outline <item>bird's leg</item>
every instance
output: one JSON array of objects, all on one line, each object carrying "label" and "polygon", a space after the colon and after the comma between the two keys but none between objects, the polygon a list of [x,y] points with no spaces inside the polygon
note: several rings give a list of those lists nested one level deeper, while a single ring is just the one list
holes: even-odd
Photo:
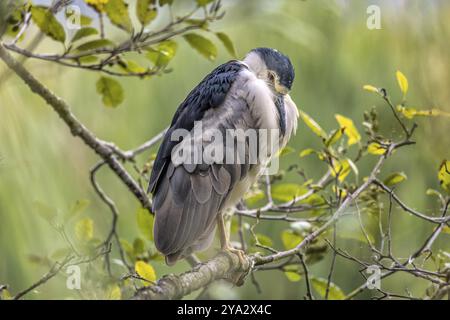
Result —
[{"label": "bird's leg", "polygon": [[244,266],[247,261],[244,251],[235,248],[234,249],[230,243],[228,232],[226,230],[222,212],[221,214],[220,212],[217,217],[218,231],[219,229],[221,248],[223,251],[227,251],[236,254],[239,258],[242,267],[243,266]]}]

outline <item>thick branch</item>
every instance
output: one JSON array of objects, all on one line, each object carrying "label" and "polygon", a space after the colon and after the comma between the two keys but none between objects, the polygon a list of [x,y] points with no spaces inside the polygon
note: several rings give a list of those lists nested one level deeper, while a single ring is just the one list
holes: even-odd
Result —
[{"label": "thick branch", "polygon": [[219,255],[205,263],[201,263],[192,269],[180,275],[167,275],[162,278],[153,286],[145,287],[139,290],[134,297],[134,299],[145,300],[178,299],[206,286],[214,281],[222,279],[230,280],[240,285],[240,279],[247,274],[251,266],[250,260],[246,261],[245,265],[241,265],[238,256],[232,253],[222,252]]}]

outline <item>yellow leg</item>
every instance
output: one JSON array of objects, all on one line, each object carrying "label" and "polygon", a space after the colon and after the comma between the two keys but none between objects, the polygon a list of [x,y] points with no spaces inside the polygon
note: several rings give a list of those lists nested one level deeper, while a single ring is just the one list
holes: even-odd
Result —
[{"label": "yellow leg", "polygon": [[246,259],[244,251],[237,249],[233,248],[230,243],[229,237],[225,227],[225,224],[223,219],[223,215],[219,212],[217,219],[218,228],[220,237],[221,248],[223,251],[227,251],[236,254],[239,258],[241,265],[244,265],[247,260]]}]

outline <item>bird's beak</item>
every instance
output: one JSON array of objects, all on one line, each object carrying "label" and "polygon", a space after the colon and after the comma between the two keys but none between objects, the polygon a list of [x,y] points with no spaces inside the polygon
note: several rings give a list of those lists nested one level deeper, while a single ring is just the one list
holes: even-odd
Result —
[{"label": "bird's beak", "polygon": [[283,95],[285,95],[289,93],[289,89],[282,85],[277,82],[275,82],[275,91],[276,89],[277,93],[279,93]]}]

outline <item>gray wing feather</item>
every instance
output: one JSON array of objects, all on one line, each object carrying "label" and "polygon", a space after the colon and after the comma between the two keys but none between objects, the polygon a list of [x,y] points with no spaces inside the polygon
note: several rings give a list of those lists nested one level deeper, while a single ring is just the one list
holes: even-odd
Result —
[{"label": "gray wing feather", "polygon": [[[215,219],[219,211],[220,206],[225,198],[225,193],[229,190],[231,181],[228,173],[222,166],[219,170],[220,185],[223,192],[219,193],[213,188],[213,181],[217,181],[214,176],[211,166],[206,173],[189,173],[182,165],[175,169],[173,176],[168,179],[164,178],[158,193],[155,197],[155,208],[157,211],[154,228],[155,240],[155,244],[159,251],[166,255],[173,255],[180,251],[193,245],[199,239],[205,236],[206,231],[211,230],[215,223]],[[165,194],[161,193],[166,190]]]},{"label": "gray wing feather", "polygon": [[190,174],[191,185],[193,193],[194,194],[196,199],[200,204],[204,204],[210,199],[212,190],[212,186],[211,177],[208,175],[196,174],[192,174],[191,176]]},{"label": "gray wing feather", "polygon": [[[156,248],[165,255],[167,263],[172,263],[181,257],[188,255],[194,250],[207,246],[211,241],[218,213],[222,210],[233,187],[246,176],[251,166],[248,161],[248,154],[234,156],[241,158],[241,164],[221,164],[217,163],[209,164],[203,163],[194,165],[190,164],[180,164],[176,167],[170,162],[154,195],[154,206],[156,215],[154,229]],[[248,108],[247,101],[239,96],[232,87],[224,103],[221,107],[208,110],[202,119],[204,131],[208,128],[216,128],[223,132],[227,129],[239,127],[244,128],[251,127],[251,118],[248,114]],[[203,137],[194,137],[194,129],[190,134],[189,139],[203,139]],[[238,81],[234,88],[244,85]]]}]

